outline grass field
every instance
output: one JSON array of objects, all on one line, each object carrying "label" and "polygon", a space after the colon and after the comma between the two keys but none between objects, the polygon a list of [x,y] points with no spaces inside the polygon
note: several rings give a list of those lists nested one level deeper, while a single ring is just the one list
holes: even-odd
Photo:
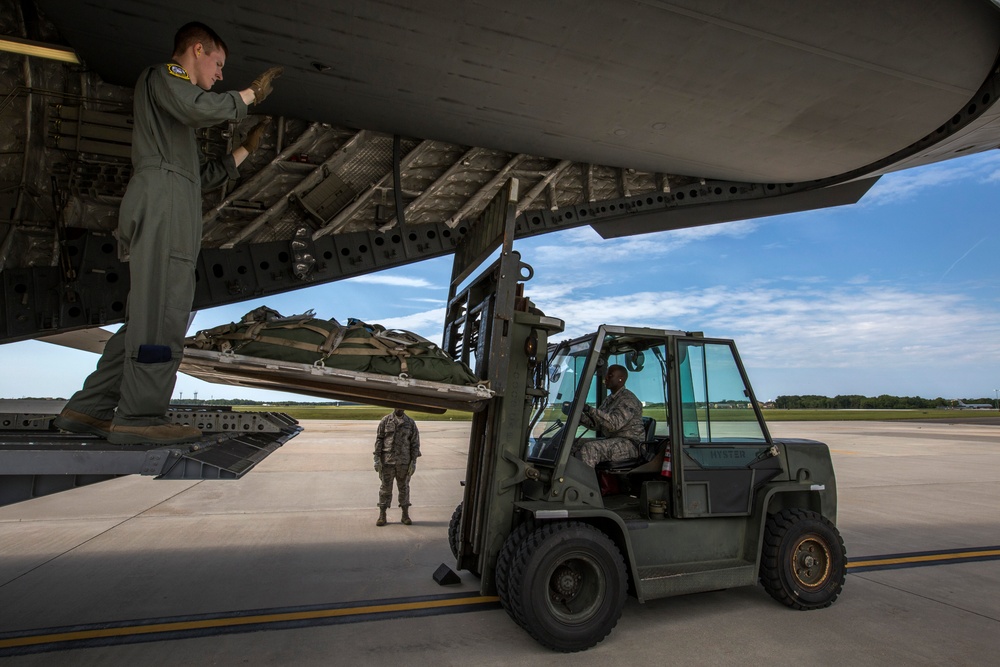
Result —
[{"label": "grass field", "polygon": [[934,409],[896,410],[788,410],[770,409],[763,411],[766,421],[882,421],[936,419],[953,419],[960,420],[1000,416],[1000,411],[990,410],[956,410]]},{"label": "grass field", "polygon": [[[765,420],[770,421],[876,421],[930,419],[969,419],[1000,416],[1000,412],[992,410],[937,410],[933,409],[913,410],[783,410],[764,410]],[[320,419],[333,420],[377,420],[392,411],[388,408],[364,406],[301,406],[234,406],[235,411],[271,411],[282,412],[298,420]],[[471,421],[471,413],[450,410],[442,415],[410,411],[409,415],[419,421]]]},{"label": "grass field", "polygon": [[[320,419],[327,420],[378,420],[393,410],[386,408],[367,406],[273,406],[259,405],[257,406],[233,406],[234,411],[248,412],[269,411],[284,413],[298,420]],[[419,421],[471,421],[471,413],[456,411],[448,411],[443,414],[437,414],[414,411],[406,411],[412,418]]]}]

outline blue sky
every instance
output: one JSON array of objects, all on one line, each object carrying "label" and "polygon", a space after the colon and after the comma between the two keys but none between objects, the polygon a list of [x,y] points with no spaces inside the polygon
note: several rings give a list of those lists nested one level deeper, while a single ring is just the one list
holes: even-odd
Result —
[{"label": "blue sky", "polygon": [[[1000,152],[994,151],[884,176],[858,205],[604,241],[588,227],[520,241],[515,247],[536,271],[525,292],[545,313],[567,321],[567,335],[579,335],[606,323],[703,331],[709,336],[735,338],[759,399],[766,400],[784,394],[883,394],[931,397],[993,397],[1000,384],[1000,238],[997,225]],[[450,256],[341,282],[198,313],[192,331],[233,321],[261,303],[288,315],[314,309],[318,316],[346,321],[350,317],[412,330],[439,342],[451,263]],[[0,398],[71,395],[95,365],[97,356],[29,341],[0,346]],[[181,375],[174,396],[209,398],[309,398],[204,383]]]}]

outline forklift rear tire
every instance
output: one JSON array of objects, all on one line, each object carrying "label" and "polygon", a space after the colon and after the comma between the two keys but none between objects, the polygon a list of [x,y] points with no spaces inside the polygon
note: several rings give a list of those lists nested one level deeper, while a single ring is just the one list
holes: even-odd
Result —
[{"label": "forklift rear tire", "polygon": [[456,560],[458,559],[460,526],[462,517],[462,508],[463,504],[459,503],[452,515],[449,523],[448,532],[448,538],[449,546],[453,555]]},{"label": "forklift rear tire", "polygon": [[525,537],[515,556],[508,581],[508,593],[515,620],[541,644],[556,651],[573,652],[590,648],[605,638],[616,625],[623,608],[627,591],[627,576],[623,557],[615,543],[600,530],[581,522],[546,522]]},{"label": "forklift rear tire", "polygon": [[840,594],[846,579],[846,552],[843,540],[834,524],[816,512],[800,509],[785,509],[767,518],[761,557],[760,580],[765,589],[774,599],[794,609],[807,610],[829,607]]},{"label": "forklift rear tire", "polygon": [[512,562],[520,546],[528,535],[535,530],[536,526],[533,520],[528,519],[516,527],[506,539],[503,546],[499,552],[495,572],[495,579],[497,591],[502,606],[508,614],[515,622],[519,622],[512,611],[509,590],[509,577]]}]

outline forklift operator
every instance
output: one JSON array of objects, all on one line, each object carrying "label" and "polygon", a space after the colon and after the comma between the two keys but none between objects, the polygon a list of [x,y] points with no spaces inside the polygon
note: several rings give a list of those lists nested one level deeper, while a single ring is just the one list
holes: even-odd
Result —
[{"label": "forklift operator", "polygon": [[597,431],[599,438],[577,440],[574,444],[572,453],[592,467],[602,462],[615,462],[633,459],[639,457],[639,447],[645,438],[641,402],[625,385],[628,375],[626,368],[620,365],[612,365],[608,369],[603,382],[611,392],[597,409],[584,405],[580,423]]}]

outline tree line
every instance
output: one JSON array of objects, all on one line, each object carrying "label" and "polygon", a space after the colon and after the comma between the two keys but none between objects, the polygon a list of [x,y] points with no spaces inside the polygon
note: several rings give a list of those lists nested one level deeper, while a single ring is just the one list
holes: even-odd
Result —
[{"label": "tree line", "polygon": [[840,395],[833,397],[814,395],[788,395],[778,396],[774,402],[774,407],[780,409],[910,409],[951,408],[958,407],[959,401],[969,404],[994,404],[993,398],[973,398],[947,399],[939,397],[932,399],[917,397],[902,397],[883,394],[875,397],[856,395]]},{"label": "tree line", "polygon": [[323,406],[352,405],[356,404],[341,401],[294,401],[290,400],[266,401],[234,398],[208,399],[179,399],[175,398],[170,401],[170,405],[197,406],[292,406]]}]

